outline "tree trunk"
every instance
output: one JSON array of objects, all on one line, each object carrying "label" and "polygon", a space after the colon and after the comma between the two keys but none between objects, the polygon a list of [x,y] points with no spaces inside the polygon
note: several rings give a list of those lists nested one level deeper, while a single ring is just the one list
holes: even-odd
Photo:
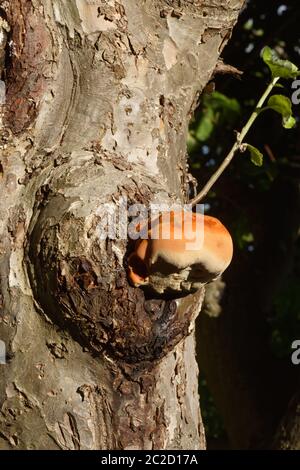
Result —
[{"label": "tree trunk", "polygon": [[202,1],[122,0],[69,0],[12,0],[2,2],[2,28],[6,19],[9,26],[5,80],[7,93],[1,140],[0,177],[0,282],[0,338],[6,349],[6,364],[1,366],[0,449],[205,449],[205,439],[199,408],[197,365],[195,359],[194,322],[202,304],[203,290],[180,299],[145,298],[144,290],[127,285],[126,260],[130,245],[123,239],[100,240],[98,228],[103,221],[103,204],[111,203],[117,208],[125,195],[130,203],[185,202],[187,197],[186,140],[188,124],[199,95],[209,79],[243,4],[243,0],[212,1],[206,6]]}]

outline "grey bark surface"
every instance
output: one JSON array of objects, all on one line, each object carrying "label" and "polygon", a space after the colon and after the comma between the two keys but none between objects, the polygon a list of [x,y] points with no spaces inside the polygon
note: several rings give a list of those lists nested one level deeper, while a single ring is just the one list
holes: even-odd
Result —
[{"label": "grey bark surface", "polygon": [[146,299],[143,290],[129,287],[126,276],[127,240],[99,240],[97,227],[101,220],[101,204],[109,202],[118,206],[121,196],[127,196],[129,202],[185,202],[187,188],[186,139],[188,124],[199,95],[210,78],[243,4],[242,0],[187,1],[131,0],[107,1],[13,0],[0,2],[10,27],[5,78],[7,93],[1,138],[0,169],[0,338],[6,346],[7,363],[0,366],[0,449],[205,449],[205,437],[199,408],[198,373],[195,357],[194,321],[201,308],[204,290],[180,299]]}]

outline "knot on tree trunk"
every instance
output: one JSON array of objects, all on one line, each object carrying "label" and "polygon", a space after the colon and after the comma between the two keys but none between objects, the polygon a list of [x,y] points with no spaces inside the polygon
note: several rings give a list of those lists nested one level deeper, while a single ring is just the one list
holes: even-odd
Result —
[{"label": "knot on tree trunk", "polygon": [[[146,366],[170,352],[179,341],[187,336],[193,327],[194,321],[202,301],[203,291],[181,298],[146,298],[142,289],[132,287],[128,284],[126,270],[126,253],[128,240],[108,238],[104,241],[99,237],[98,226],[103,222],[104,212],[99,210],[100,198],[91,196],[91,183],[87,189],[86,174],[90,183],[93,178],[90,174],[94,173],[96,187],[101,187],[102,193],[106,178],[105,171],[93,162],[92,167],[89,163],[84,171],[81,167],[81,179],[64,163],[67,171],[60,170],[38,193],[28,237],[27,255],[29,275],[35,298],[45,315],[69,332],[80,344],[94,354],[104,353],[113,358],[129,363],[142,363]],[[122,183],[120,176],[113,181],[118,181],[118,192]],[[127,193],[136,189],[126,187]],[[110,179],[110,190],[115,190]]]}]

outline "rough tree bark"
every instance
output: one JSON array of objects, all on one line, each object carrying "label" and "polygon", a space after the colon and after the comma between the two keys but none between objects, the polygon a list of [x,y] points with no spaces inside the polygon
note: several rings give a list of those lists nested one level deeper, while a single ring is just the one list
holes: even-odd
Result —
[{"label": "rough tree bark", "polygon": [[0,268],[0,338],[7,347],[7,364],[1,365],[0,394],[0,449],[100,449],[205,448],[205,438],[199,408],[193,327],[202,302],[203,290],[181,299],[146,299],[143,290],[129,287],[126,277],[127,240],[98,240],[97,227],[102,218],[98,208],[106,201],[119,205],[120,196],[127,196],[129,202],[184,202],[187,188],[186,145],[187,127],[199,95],[209,79],[243,4],[243,0],[210,1],[104,0],[13,0],[0,2],[10,26],[5,77],[7,90],[4,125],[1,131]]}]

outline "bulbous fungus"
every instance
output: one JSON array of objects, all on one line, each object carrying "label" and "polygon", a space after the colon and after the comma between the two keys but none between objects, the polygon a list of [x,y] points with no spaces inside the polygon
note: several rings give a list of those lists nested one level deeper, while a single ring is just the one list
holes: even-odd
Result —
[{"label": "bulbous fungus", "polygon": [[232,239],[228,231],[220,221],[213,217],[197,213],[182,211],[163,212],[152,224],[147,233],[148,239],[140,239],[136,242],[134,251],[128,258],[128,276],[132,285],[136,287],[146,285],[152,290],[160,294],[171,292],[181,292],[186,293],[193,292],[198,289],[204,284],[213,280],[220,276],[230,264],[233,253]]}]

